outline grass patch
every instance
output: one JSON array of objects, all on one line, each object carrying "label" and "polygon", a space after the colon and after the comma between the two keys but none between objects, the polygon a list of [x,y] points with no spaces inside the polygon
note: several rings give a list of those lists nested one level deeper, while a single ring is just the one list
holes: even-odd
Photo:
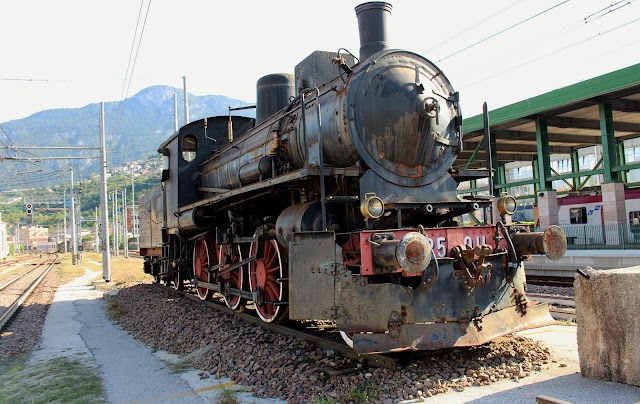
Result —
[{"label": "grass patch", "polygon": [[58,258],[60,263],[56,265],[56,273],[61,279],[61,283],[64,284],[72,281],[72,280],[85,274],[85,265],[73,265],[72,260],[71,253],[61,253]]},{"label": "grass patch", "polygon": [[14,359],[0,362],[0,403],[106,403],[106,396],[100,379],[96,370],[83,364],[78,360],[72,360],[64,358],[57,358],[40,364],[28,366],[28,354]]},{"label": "grass patch", "polygon": [[340,401],[349,403],[347,402],[363,403],[374,402],[377,398],[379,394],[379,387],[370,383],[366,383],[357,386],[346,391],[344,395]]},{"label": "grass patch", "polygon": [[192,368],[192,361],[187,359],[183,359],[177,362],[171,362],[165,361],[167,368],[173,373],[182,373]]},{"label": "grass patch", "polygon": [[126,314],[126,310],[112,297],[105,296],[105,305],[106,303],[107,316],[110,320],[115,321]]},{"label": "grass patch", "polygon": [[312,400],[312,404],[327,404],[350,403],[369,403],[376,402],[379,395],[379,387],[370,383],[364,383],[346,390],[342,397],[338,398],[324,397],[317,397]]},{"label": "grass patch", "polygon": [[575,326],[577,325],[575,321],[573,320],[556,320],[556,324],[558,325],[565,326]]},{"label": "grass patch", "polygon": [[[142,283],[151,283],[153,280],[151,276],[143,272],[143,264],[144,260],[141,258],[125,258],[122,256],[115,257],[111,255],[110,262],[111,282],[96,287],[102,290],[111,290],[126,285]],[[72,264],[72,260],[71,253],[64,253],[59,256],[60,264],[57,265],[57,273],[62,279],[62,284],[67,283],[78,277],[85,275],[85,268],[94,271],[100,271],[94,280],[100,280],[103,278],[102,269],[102,253],[88,252],[82,252],[82,261],[75,265]]]},{"label": "grass patch", "polygon": [[[108,283],[100,285],[97,287],[102,290],[110,290],[133,284],[150,283],[154,280],[152,276],[144,273],[143,266],[144,260],[141,258],[125,258],[121,256],[117,257],[110,257],[111,281]],[[98,261],[102,261],[101,256]],[[102,279],[102,273],[99,278]]]},{"label": "grass patch", "polygon": [[239,404],[239,401],[235,395],[236,391],[231,389],[223,388],[222,388],[219,393],[218,395],[213,401],[214,404]]}]

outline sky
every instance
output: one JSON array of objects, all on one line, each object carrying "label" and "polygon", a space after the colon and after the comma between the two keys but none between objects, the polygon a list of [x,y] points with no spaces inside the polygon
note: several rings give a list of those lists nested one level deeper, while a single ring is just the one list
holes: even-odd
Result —
[{"label": "sky", "polygon": [[[273,73],[293,72],[294,66],[315,50],[335,51],[345,48],[357,55],[360,46],[354,7],[364,1],[336,0],[205,1],[201,0],[34,0],[6,1],[0,2],[0,123],[25,117],[45,109],[81,107],[91,103],[118,101],[152,85],[162,84],[181,88],[186,75],[188,92],[197,95],[219,94],[249,102],[255,102],[255,83],[262,76]],[[640,62],[640,1],[596,0],[450,0],[444,1],[391,0],[393,7],[388,26],[390,47],[409,50],[421,54],[439,66],[460,93],[463,114],[468,117],[480,113],[484,101],[493,109]]]}]

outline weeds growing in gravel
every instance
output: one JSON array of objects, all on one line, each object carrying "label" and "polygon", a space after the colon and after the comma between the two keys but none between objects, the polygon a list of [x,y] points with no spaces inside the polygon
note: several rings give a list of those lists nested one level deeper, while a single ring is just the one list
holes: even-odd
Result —
[{"label": "weeds growing in gravel", "polygon": [[115,321],[126,314],[126,310],[112,297],[105,296],[105,302],[107,311],[107,315],[110,320]]},{"label": "weeds growing in gravel", "polygon": [[235,395],[236,391],[231,389],[223,388],[222,387],[219,394],[213,402],[215,404],[237,404],[240,402],[239,401]]},{"label": "weeds growing in gravel", "polygon": [[370,383],[364,383],[346,390],[342,397],[336,399],[328,397],[314,398],[312,401],[313,404],[326,404],[349,403],[370,403],[375,402],[379,395],[379,387]]},{"label": "weeds growing in gravel", "polygon": [[167,366],[168,369],[173,373],[180,373],[184,372],[189,369],[192,368],[192,361],[188,360],[181,360],[179,361],[174,363],[170,362],[165,362]]},{"label": "weeds growing in gravel", "polygon": [[0,361],[0,403],[101,403],[106,402],[104,390],[96,370],[83,364],[77,360],[71,360],[64,358],[58,358],[42,363],[29,366],[27,354],[8,361]]},{"label": "weeds growing in gravel", "polygon": [[341,401],[347,403],[351,402],[358,403],[365,403],[372,402],[378,397],[379,391],[379,387],[369,383],[364,383],[346,391]]}]

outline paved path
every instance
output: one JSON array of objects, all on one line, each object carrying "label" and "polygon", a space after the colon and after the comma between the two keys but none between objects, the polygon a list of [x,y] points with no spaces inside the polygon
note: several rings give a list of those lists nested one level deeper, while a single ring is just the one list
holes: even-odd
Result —
[{"label": "paved path", "polygon": [[[42,341],[38,349],[32,354],[31,363],[43,361],[58,357],[79,358],[87,364],[97,368],[103,381],[108,401],[114,403],[211,403],[223,388],[231,389],[235,386],[230,380],[209,378],[201,380],[195,370],[177,374],[168,369],[167,362],[163,361],[146,346],[137,341],[105,317],[103,293],[94,289],[90,281],[101,274],[87,270],[85,275],[59,288],[50,307],[45,322]],[[251,397],[246,393],[235,395],[240,401],[257,403],[270,401]]]},{"label": "paved path", "polygon": [[497,382],[486,386],[467,388],[462,392],[451,391],[444,394],[431,397],[428,402],[434,404],[457,403],[492,404],[536,403],[536,396],[543,395],[567,401],[573,404],[605,404],[609,403],[624,404],[631,404],[640,402],[640,387],[616,383],[588,379],[583,377],[580,372],[576,333],[577,328],[573,326],[555,325],[519,332],[519,334],[535,340],[541,341],[551,350],[551,359],[557,361],[542,372],[532,372],[530,376],[515,382],[510,380]]}]

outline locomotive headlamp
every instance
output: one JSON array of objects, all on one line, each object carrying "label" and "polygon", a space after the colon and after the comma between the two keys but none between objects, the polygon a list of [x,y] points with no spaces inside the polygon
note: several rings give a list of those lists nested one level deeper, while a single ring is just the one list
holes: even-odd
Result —
[{"label": "locomotive headlamp", "polygon": [[512,196],[506,195],[498,199],[497,204],[497,208],[501,215],[512,215],[516,211],[517,207],[516,199]]},{"label": "locomotive headlamp", "polygon": [[384,204],[382,200],[373,193],[366,193],[364,199],[361,204],[360,208],[361,212],[366,219],[377,219],[381,217],[384,213]]}]

